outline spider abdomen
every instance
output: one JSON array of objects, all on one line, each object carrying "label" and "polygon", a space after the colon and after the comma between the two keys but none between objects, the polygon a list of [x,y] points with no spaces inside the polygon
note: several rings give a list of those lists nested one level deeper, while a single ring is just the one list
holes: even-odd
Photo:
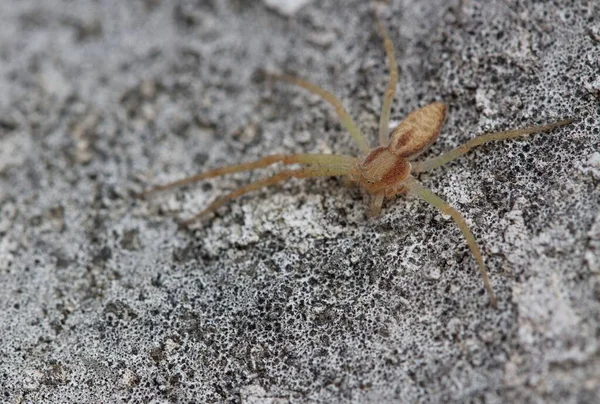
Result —
[{"label": "spider abdomen", "polygon": [[414,157],[422,152],[437,139],[446,116],[446,105],[440,102],[436,102],[413,111],[392,131],[389,147],[389,150],[395,155],[406,158]]}]

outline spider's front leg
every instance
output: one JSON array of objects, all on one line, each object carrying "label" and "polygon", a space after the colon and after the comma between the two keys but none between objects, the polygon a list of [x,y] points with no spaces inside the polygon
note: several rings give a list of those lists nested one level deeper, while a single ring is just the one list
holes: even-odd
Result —
[{"label": "spider's front leg", "polygon": [[381,212],[383,203],[385,198],[385,194],[384,193],[380,193],[372,196],[370,201],[369,206],[367,213],[367,217],[372,218],[378,216]]},{"label": "spider's front leg", "polygon": [[389,122],[391,111],[391,107],[395,93],[398,80],[398,67],[396,61],[392,42],[384,26],[383,25],[377,8],[375,8],[376,25],[383,40],[386,57],[389,73],[389,79],[388,84],[385,90],[383,99],[379,125],[379,144],[384,147],[388,145],[389,141]]},{"label": "spider's front leg", "polygon": [[572,123],[574,119],[566,119],[553,123],[544,125],[527,127],[522,129],[513,130],[491,133],[475,137],[467,142],[437,157],[426,160],[422,162],[413,163],[413,168],[412,172],[416,174],[422,172],[428,171],[446,164],[459,157],[465,154],[475,147],[482,145],[489,142],[515,138],[531,134],[549,131]]},{"label": "spider's front leg", "polygon": [[271,73],[266,73],[267,78],[285,81],[305,89],[321,98],[333,106],[336,113],[341,123],[353,138],[357,144],[362,153],[367,154],[370,150],[367,140],[341,102],[336,96],[320,87],[302,79],[289,75],[283,75]]}]

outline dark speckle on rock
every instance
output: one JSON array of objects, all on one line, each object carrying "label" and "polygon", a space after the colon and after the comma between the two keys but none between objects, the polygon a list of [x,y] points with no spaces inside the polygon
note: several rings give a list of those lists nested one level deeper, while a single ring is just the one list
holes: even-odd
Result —
[{"label": "dark speckle on rock", "polygon": [[108,247],[103,247],[94,257],[92,261],[93,263],[97,264],[101,264],[107,262],[112,256],[112,250]]},{"label": "dark speckle on rock", "polygon": [[191,231],[178,231],[177,219],[190,217],[214,199],[250,181],[272,174],[276,168],[218,178],[141,201],[128,196],[147,187],[223,165],[243,162],[274,153],[358,153],[329,105],[300,89],[264,78],[263,72],[292,72],[338,95],[371,142],[375,142],[380,106],[388,72],[369,0],[284,1],[199,0],[92,1],[30,0],[0,2],[0,353],[0,396],[3,402],[267,402],[370,403],[393,402],[600,402],[598,339],[600,303],[600,121],[598,63],[600,7],[595,1],[478,1],[392,0],[381,3],[381,15],[393,41],[401,73],[391,115],[396,124],[413,109],[434,101],[446,101],[450,112],[439,139],[422,157],[433,157],[482,133],[575,118],[575,124],[550,133],[485,145],[444,167],[420,176],[420,180],[463,213],[482,249],[499,302],[498,311],[490,308],[474,261],[458,229],[449,219],[412,197],[386,201],[380,218],[365,219],[366,197],[337,179],[293,181],[252,193],[219,209],[214,217]]}]

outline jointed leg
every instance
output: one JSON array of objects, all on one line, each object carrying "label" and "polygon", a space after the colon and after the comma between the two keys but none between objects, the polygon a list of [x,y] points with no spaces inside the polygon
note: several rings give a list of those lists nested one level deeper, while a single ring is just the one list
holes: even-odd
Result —
[{"label": "jointed leg", "polygon": [[572,123],[572,118],[545,125],[529,127],[521,129],[492,133],[479,136],[472,139],[460,146],[445,153],[440,156],[421,162],[413,163],[413,173],[425,172],[443,165],[466,153],[475,147],[491,141],[495,141],[515,138],[525,135],[548,131]]},{"label": "jointed leg", "polygon": [[214,211],[226,203],[236,198],[252,191],[284,181],[291,178],[298,178],[321,177],[342,175],[346,175],[351,169],[351,167],[345,166],[326,166],[322,167],[309,167],[304,169],[283,171],[268,178],[254,182],[239,188],[224,196],[216,200],[195,216],[180,223],[182,226],[186,226],[206,215]]},{"label": "jointed leg", "polygon": [[177,181],[155,187],[140,194],[140,196],[147,196],[154,193],[182,186],[223,175],[246,171],[259,168],[263,168],[278,162],[288,165],[291,164],[307,164],[313,166],[349,166],[353,165],[356,159],[350,156],[326,154],[290,154],[288,155],[280,154],[267,156],[256,161],[223,167],[181,179]]},{"label": "jointed leg", "polygon": [[373,195],[369,205],[368,216],[369,217],[375,217],[379,215],[381,211],[383,202],[385,197],[385,193],[381,193],[379,194]]},{"label": "jointed leg", "polygon": [[385,91],[383,100],[379,126],[379,140],[380,146],[387,146],[389,139],[389,121],[391,109],[391,105],[393,100],[398,79],[398,69],[392,43],[386,30],[380,20],[379,14],[376,10],[376,19],[379,32],[383,39],[386,56],[389,72],[389,81]]},{"label": "jointed leg", "polygon": [[266,75],[271,78],[286,81],[301,87],[319,96],[329,103],[334,107],[335,111],[339,118],[341,123],[355,140],[361,152],[366,154],[371,150],[364,136],[352,118],[343,106],[341,101],[332,94],[325,90],[313,84],[298,78],[288,75],[268,74]]},{"label": "jointed leg", "polygon": [[483,280],[484,286],[489,296],[491,305],[497,308],[497,302],[496,297],[490,283],[480,250],[474,237],[462,215],[434,193],[420,184],[415,180],[411,178],[407,182],[409,192],[417,196],[437,208],[444,213],[451,216],[463,234],[472,253],[478,264],[479,270]]}]

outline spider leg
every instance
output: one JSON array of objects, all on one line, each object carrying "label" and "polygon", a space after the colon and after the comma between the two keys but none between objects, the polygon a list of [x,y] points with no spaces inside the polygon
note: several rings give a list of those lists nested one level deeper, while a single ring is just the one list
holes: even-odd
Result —
[{"label": "spider leg", "polygon": [[239,188],[222,197],[217,199],[196,215],[180,223],[181,226],[186,226],[210,213],[214,211],[226,203],[238,197],[266,186],[273,185],[291,178],[299,178],[322,177],[344,175],[348,174],[352,169],[352,165],[330,165],[332,166],[311,167],[295,170],[289,170],[283,171],[268,178],[254,182]]},{"label": "spider leg", "polygon": [[515,138],[525,135],[548,131],[552,130],[556,128],[568,125],[574,121],[571,118],[553,123],[539,126],[534,126],[521,129],[498,132],[483,135],[473,138],[464,144],[453,149],[437,157],[426,160],[422,162],[413,163],[413,173],[425,172],[443,165],[455,159],[460,156],[465,154],[473,148],[488,142]]},{"label": "spider leg", "polygon": [[349,165],[355,163],[355,158],[350,156],[326,154],[274,154],[252,162],[228,166],[212,170],[188,177],[169,183],[155,187],[139,194],[141,198],[159,192],[182,186],[223,175],[246,171],[259,168],[263,168],[278,162],[288,165],[291,164],[305,164],[315,166],[326,166]]},{"label": "spider leg", "polygon": [[375,10],[377,27],[383,40],[389,72],[389,81],[384,93],[379,125],[379,140],[380,146],[386,147],[389,140],[389,122],[391,110],[391,106],[394,96],[398,79],[398,69],[395,57],[393,46],[388,34],[381,21],[379,13],[376,8]]},{"label": "spider leg", "polygon": [[325,90],[311,83],[296,77],[288,75],[281,75],[269,73],[266,76],[275,79],[285,81],[303,88],[319,96],[333,106],[342,124],[354,139],[362,153],[367,154],[371,150],[364,136],[352,118],[343,106],[342,102],[332,94]]},{"label": "spider leg", "polygon": [[490,284],[488,276],[483,260],[481,252],[475,239],[467,223],[461,214],[433,192],[428,189],[412,178],[407,179],[407,185],[409,193],[417,196],[437,208],[443,213],[450,215],[461,231],[473,255],[477,262],[484,286],[489,296],[491,305],[495,308],[497,307],[497,300],[494,292]]},{"label": "spider leg", "polygon": [[385,195],[384,193],[379,193],[381,194],[372,195],[367,214],[368,217],[375,217],[379,215],[381,211]]}]

